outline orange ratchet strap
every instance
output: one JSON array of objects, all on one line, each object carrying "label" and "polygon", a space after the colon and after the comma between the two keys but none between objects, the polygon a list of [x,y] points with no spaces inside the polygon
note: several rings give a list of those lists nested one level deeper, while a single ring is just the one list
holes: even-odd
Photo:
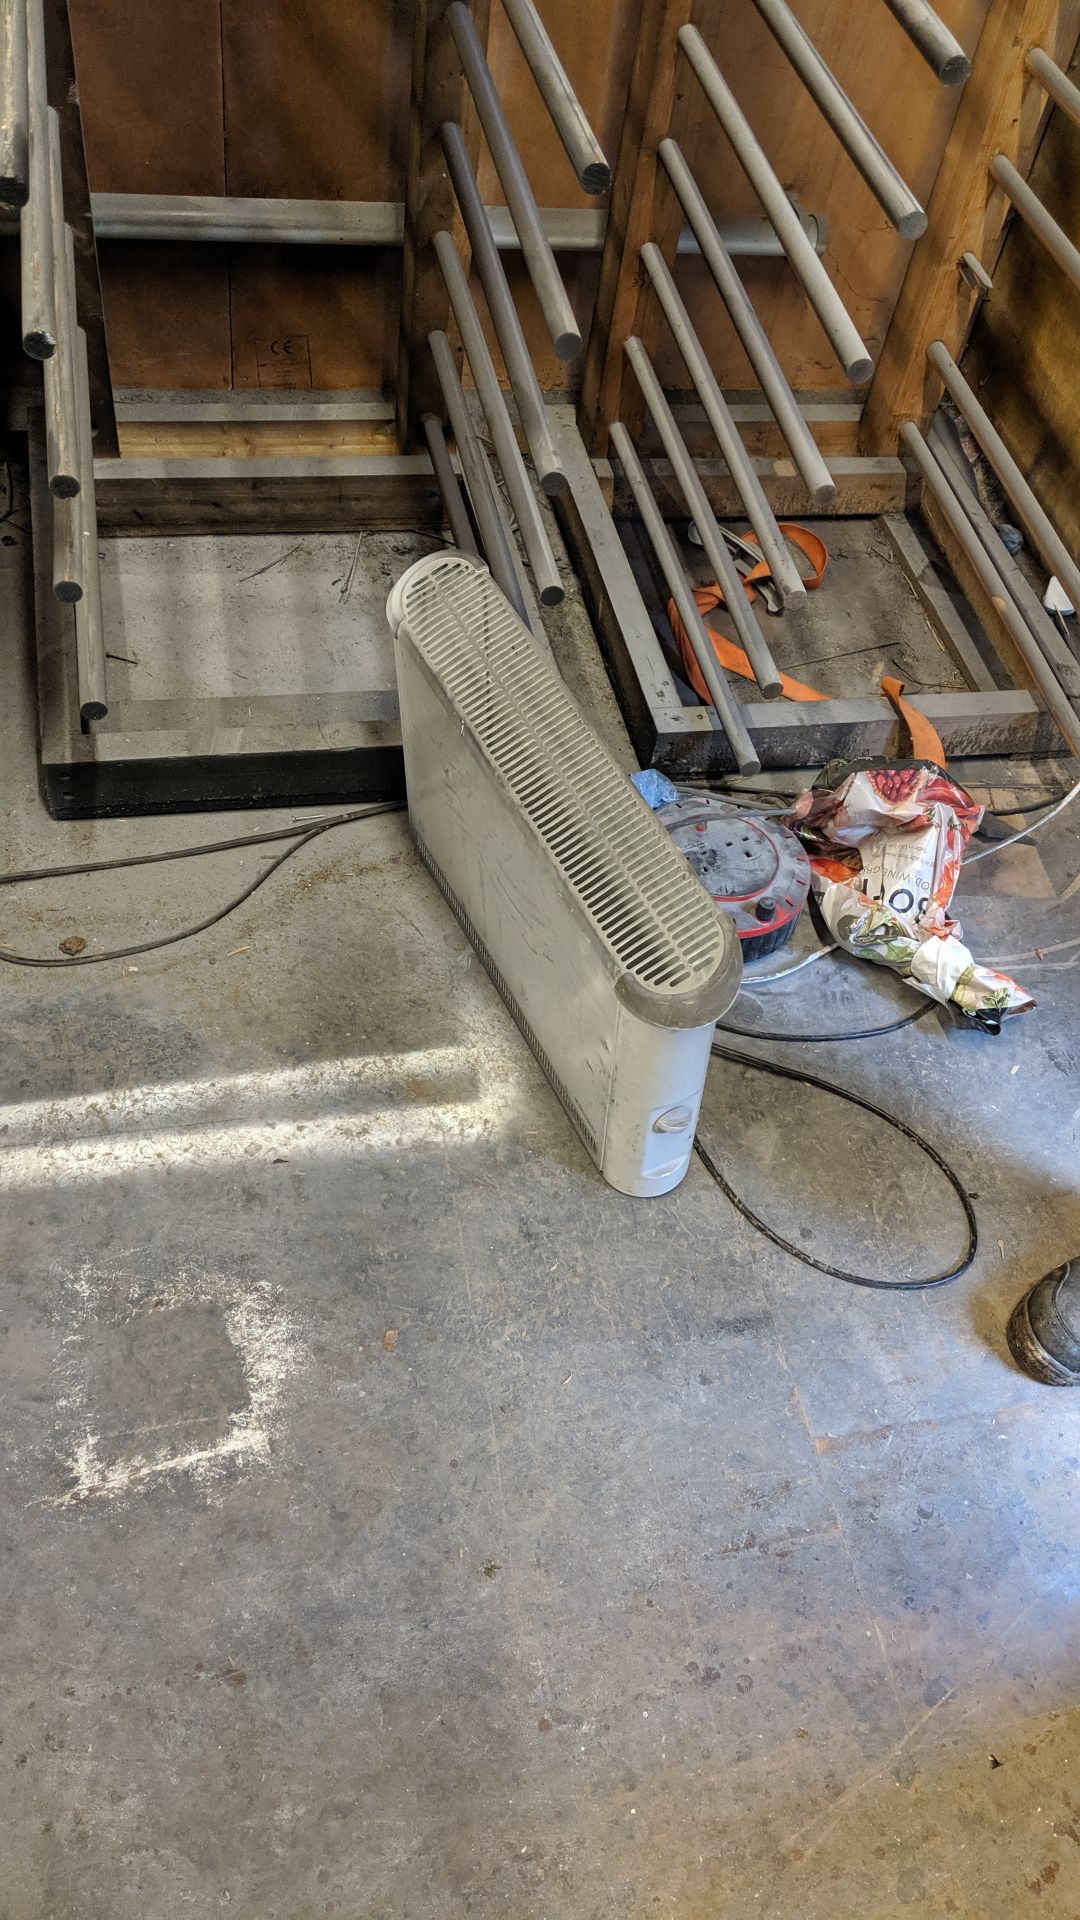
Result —
[{"label": "orange ratchet strap", "polygon": [[[821,586],[828,563],[828,552],[820,538],[805,528],[791,523],[780,523],[781,534],[809,560],[812,572],[803,579],[808,592]],[[709,696],[689,639],[673,600],[668,607],[668,617],[690,685],[701,700],[707,704]],[[710,627],[708,631],[718,659],[727,670],[748,679],[755,678],[744,650]],[[725,596],[718,582],[695,590],[694,599],[703,617],[725,604]],[[787,675],[780,675],[784,697],[800,701],[822,700],[827,696]],[[743,578],[743,585],[751,602],[756,598],[755,583],[772,576],[768,562],[764,559]],[[750,543],[759,544],[755,533],[745,535]]]}]

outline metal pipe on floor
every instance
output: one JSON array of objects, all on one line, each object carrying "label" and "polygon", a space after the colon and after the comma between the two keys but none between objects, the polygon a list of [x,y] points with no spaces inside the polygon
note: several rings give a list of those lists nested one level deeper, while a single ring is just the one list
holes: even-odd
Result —
[{"label": "metal pipe on floor", "polygon": [[503,0],[503,9],[510,23],[582,190],[592,195],[604,194],[611,186],[611,169],[532,0]]},{"label": "metal pipe on floor", "polygon": [[997,476],[1015,510],[1020,522],[1051,573],[1056,574],[1076,609],[1080,614],[1080,570],[977,396],[942,342],[934,341],[928,350],[928,362],[944,383],[946,389]]},{"label": "metal pipe on floor", "polygon": [[54,297],[56,349],[43,363],[45,410],[46,457],[50,489],[59,498],[71,497],[79,493],[80,481],[77,435],[75,352],[76,309],[73,236],[63,217],[58,118],[54,113],[50,118],[51,240],[54,250]]},{"label": "metal pipe on floor", "polygon": [[760,763],[733,692],[724,680],[710,639],[682,566],[681,561],[623,423],[614,421],[611,428],[611,443],[624,471],[642,521],[671,596],[675,602],[718,719],[732,749],[740,774],[759,773]]},{"label": "metal pipe on floor", "polygon": [[0,0],[0,202],[19,208],[26,203],[29,191],[29,102],[27,20],[24,0]]},{"label": "metal pipe on floor", "polygon": [[901,428],[901,447],[912,457],[984,591],[993,602],[1027,666],[1051,716],[1074,754],[1080,754],[1080,721],[991,560],[970,523],[945,474],[915,423],[909,421]]},{"label": "metal pipe on floor", "polygon": [[842,87],[818,49],[784,0],[754,0],[755,7],[834,133],[898,233],[905,239],[916,239],[926,231],[928,222],[924,209]]},{"label": "metal pipe on floor", "polygon": [[719,447],[759,541],[762,555],[768,562],[781,597],[787,601],[805,596],[804,581],[788,548],[727,403],[704,352],[666,262],[656,244],[649,241],[642,250],[643,261]]},{"label": "metal pipe on floor", "polygon": [[[33,359],[45,360],[56,351],[55,327],[54,248],[51,218],[51,123],[58,118],[47,99],[44,21],[41,0],[27,0],[26,15],[29,93],[29,121],[28,198],[20,213],[20,255],[22,344],[24,352]],[[58,120],[54,146],[59,150]]]},{"label": "metal pipe on floor", "polygon": [[700,190],[676,141],[669,138],[660,143],[660,156],[699,245],[716,286],[798,470],[816,505],[825,506],[835,497],[836,485],[807,423]]},{"label": "metal pipe on floor", "polygon": [[470,414],[449,338],[443,330],[434,330],[428,337],[444,402],[453,433],[486,561],[493,579],[521,617],[526,619],[526,612],[492,489]]},{"label": "metal pipe on floor", "polygon": [[510,132],[504,109],[473,21],[462,0],[451,0],[446,18],[500,183],[521,243],[521,249],[558,358],[569,361],[581,351],[583,339],[555,261],[520,154]]},{"label": "metal pipe on floor", "polygon": [[463,267],[450,233],[443,229],[434,235],[435,251],[495,451],[542,605],[549,606],[560,604],[566,593],[529,478]]},{"label": "metal pipe on floor", "polygon": [[886,5],[943,85],[950,87],[963,84],[970,77],[971,63],[959,42],[926,0],[885,0]]},{"label": "metal pipe on floor", "polygon": [[1033,48],[1027,55],[1027,68],[1038,80],[1050,99],[1076,124],[1080,126],[1080,90],[1042,48]]},{"label": "metal pipe on floor", "polygon": [[78,688],[80,710],[84,720],[101,720],[108,713],[107,676],[101,593],[97,519],[93,467],[93,445],[87,338],[81,326],[76,333],[75,373],[79,452],[82,481],[78,498],[70,504],[77,512],[82,550],[82,577],[84,590],[75,607],[75,624]]},{"label": "metal pipe on floor", "polygon": [[428,413],[423,416],[422,424],[434,472],[442,500],[453,543],[456,548],[479,557],[479,552],[457,475],[452,463],[441,422],[435,415]]},{"label": "metal pipe on floor", "polygon": [[1006,156],[998,153],[990,163],[990,174],[1002,188],[1027,225],[1032,229],[1073,285],[1080,290],[1080,252]]},{"label": "metal pipe on floor", "polygon": [[550,496],[566,491],[566,473],[548,419],[547,410],[507,279],[494,241],[460,127],[448,121],[439,129],[442,147],[478,274],[517,404],[518,413],[542,491]]},{"label": "metal pipe on floor", "polygon": [[686,24],[680,29],[677,40],[770,220],[846,375],[852,385],[867,381],[873,370],[873,361],[812,245],[782,185],[697,28]]},{"label": "metal pipe on floor", "polygon": [[624,343],[624,349],[660,437],[680,490],[718,584],[722,587],[728,610],[759,687],[767,700],[779,697],[782,692],[782,679],[752,612],[743,584],[658,378],[640,339],[631,335]]}]

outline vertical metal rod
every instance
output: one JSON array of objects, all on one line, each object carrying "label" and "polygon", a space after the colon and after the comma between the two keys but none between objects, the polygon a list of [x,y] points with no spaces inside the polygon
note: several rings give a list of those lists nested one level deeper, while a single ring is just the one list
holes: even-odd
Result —
[{"label": "vertical metal rod", "polygon": [[758,684],[766,698],[777,698],[782,692],[782,680],[752,612],[741,579],[719,527],[695,467],[641,340],[631,335],[623,346],[656,427],[690,515],[693,519],[718,584],[722,587],[730,616]]},{"label": "vertical metal rod", "polygon": [[472,253],[474,267],[479,277],[517,404],[520,419],[541,488],[551,496],[566,490],[567,480],[527,344],[460,127],[448,121],[440,129],[441,142]]},{"label": "vertical metal rod", "polygon": [[989,595],[1026,664],[1050,714],[1075,755],[1080,753],[1080,723],[997,571],[971,526],[943,471],[914,422],[908,422],[901,428],[901,445],[911,455],[985,593]]},{"label": "vertical metal rod", "polygon": [[1080,126],[1080,90],[1042,48],[1034,48],[1027,54],[1027,66],[1043,87],[1047,94],[1076,124]]},{"label": "vertical metal rod", "polygon": [[999,154],[990,162],[990,174],[1005,192],[1019,214],[1032,229],[1073,285],[1080,289],[1080,252],[1006,156]]},{"label": "vertical metal rod", "polygon": [[0,203],[20,207],[26,203],[29,190],[29,105],[26,0],[0,0]]},{"label": "vertical metal rod", "polygon": [[433,467],[454,545],[460,550],[479,557],[479,552],[456,472],[453,467],[441,422],[432,414],[424,414],[422,424]]},{"label": "vertical metal rod", "polygon": [[[54,258],[51,219],[50,143],[59,147],[58,115],[48,106],[44,26],[42,0],[26,0],[29,95],[29,192],[20,217],[21,320],[23,350],[31,357],[42,361],[52,355],[56,348],[55,320]],[[57,122],[55,134],[50,131],[53,120]]]},{"label": "vertical metal rod", "polygon": [[572,87],[554,46],[531,0],[503,0],[503,7],[582,189],[593,196],[605,193],[611,185],[611,168]]},{"label": "vertical metal rod", "polygon": [[555,606],[565,597],[565,590],[524,463],[462,264],[451,236],[445,229],[434,235],[434,246],[480,401],[542,605]]},{"label": "vertical metal rod", "polygon": [[760,15],[869,188],[899,234],[906,239],[916,239],[926,231],[928,222],[924,209],[842,87],[785,0],[753,0]]},{"label": "vertical metal rod", "polygon": [[522,160],[509,129],[505,113],[471,16],[461,0],[451,0],[446,17],[527,265],[558,358],[572,360],[582,349],[580,330],[556,264]]},{"label": "vertical metal rod", "polygon": [[803,580],[783,537],[724,396],[708,362],[670,272],[659,249],[650,241],[642,250],[642,257],[667,321],[744,506],[781,594],[786,600],[806,595]]},{"label": "vertical metal rod", "polygon": [[76,654],[80,710],[84,720],[101,720],[108,712],[106,659],[102,611],[97,517],[93,469],[92,426],[87,339],[84,330],[78,327],[76,347],[76,386],[79,453],[82,482],[77,500],[71,503],[78,517],[82,550],[82,575],[84,590],[75,607]]},{"label": "vertical metal rod", "polygon": [[683,566],[622,421],[611,424],[611,442],[623,469],[656,557],[687,634],[718,719],[732,749],[740,774],[760,772],[760,760],[752,744],[735,696],[721,674],[714,649],[684,573]]},{"label": "vertical metal rod", "polygon": [[660,144],[659,153],[718,290],[798,470],[816,505],[826,505],[835,497],[836,485],[805,419],[702,194],[676,141],[667,138]]},{"label": "vertical metal rod", "polygon": [[1080,614],[1080,567],[1072,557],[981,403],[942,342],[936,340],[928,349],[927,360],[938,375],[997,476],[1014,507],[1019,520],[1051,573],[1057,576]]},{"label": "vertical metal rod", "polygon": [[872,359],[823,266],[788,197],[721,72],[696,27],[683,26],[677,39],[773,226],[842,367],[851,384],[866,382],[873,370]]},{"label": "vertical metal rod", "polygon": [[469,412],[450,342],[444,330],[435,330],[428,336],[436,372],[453,433],[486,560],[494,580],[522,618],[527,616],[481,450]]},{"label": "vertical metal rod", "polygon": [[959,42],[926,0],[885,0],[885,3],[943,85],[952,87],[963,84],[970,77],[971,63]]},{"label": "vertical metal rod", "polygon": [[50,114],[50,226],[49,243],[53,251],[54,298],[56,349],[43,363],[47,462],[50,490],[59,497],[71,497],[80,491],[76,422],[75,337],[76,322],[73,236],[64,219],[58,117]]}]

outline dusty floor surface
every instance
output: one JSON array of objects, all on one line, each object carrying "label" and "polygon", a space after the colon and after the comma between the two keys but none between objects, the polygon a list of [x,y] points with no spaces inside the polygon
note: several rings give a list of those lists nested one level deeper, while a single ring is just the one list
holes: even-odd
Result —
[{"label": "dusty floor surface", "polygon": [[[1006,1312],[1026,1283],[1079,1246],[1080,975],[1058,943],[1080,936],[1080,813],[1027,848],[971,870],[962,915],[981,954],[1052,950],[1017,972],[1041,1007],[993,1041],[936,1020],[871,1045],[782,1051],[922,1125],[976,1190],[983,1246],[972,1274],[945,1292],[901,1298],[860,1292],[796,1265],[737,1218],[698,1165],[669,1200],[632,1203],[605,1189],[393,817],[347,828],[314,844],[212,933],[142,960],[54,972],[3,968],[0,1580],[0,1913],[4,1920],[163,1920],[228,1911],[233,1920],[601,1920],[1073,1919],[1080,1911],[1080,1401],[1019,1378],[1003,1347]],[[828,1098],[716,1064],[702,1130],[741,1191],[822,1256],[900,1275],[946,1264],[963,1242],[955,1202],[913,1151]],[[66,935],[114,945],[199,918],[259,870],[260,854],[238,854],[4,893],[2,945],[50,957]],[[1,548],[7,868],[215,837],[218,819],[55,826],[36,799],[29,676],[19,630],[25,542]],[[909,1004],[887,981],[832,961],[738,1005],[741,1021],[823,1030],[874,1024]],[[596,706],[600,683],[568,621],[557,642],[573,684]]]}]

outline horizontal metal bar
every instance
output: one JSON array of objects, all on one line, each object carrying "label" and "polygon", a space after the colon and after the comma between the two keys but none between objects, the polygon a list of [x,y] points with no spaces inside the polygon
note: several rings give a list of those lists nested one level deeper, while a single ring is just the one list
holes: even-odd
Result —
[{"label": "horizontal metal bar", "polygon": [[462,0],[451,0],[445,16],[492,160],[520,240],[523,257],[557,356],[566,361],[580,354],[582,342],[579,326],[545,233],[526,169],[510,130],[505,111],[474,22]]},{"label": "horizontal metal bar", "polygon": [[553,495],[565,489],[566,479],[551,430],[547,410],[511,291],[485,214],[475,174],[459,125],[447,121],[440,129],[441,142],[472,253],[472,265],[479,277],[517,404],[519,416],[542,490]]},{"label": "horizontal metal bar", "polygon": [[873,360],[802,227],[777,176],[711,53],[695,26],[683,26],[677,39],[736,155],[783,244],[786,253],[848,379],[855,385],[867,381],[873,370]]},{"label": "horizontal metal bar", "polygon": [[936,340],[928,350],[928,362],[938,375],[997,476],[1014,507],[1018,518],[1051,573],[1056,574],[1080,614],[1080,570],[977,396],[942,342]]},{"label": "horizontal metal bar", "polygon": [[736,270],[702,194],[677,143],[669,138],[660,143],[660,156],[697,239],[716,286],[802,478],[818,504],[825,505],[836,493],[832,479],[760,320]]},{"label": "horizontal metal bar", "polygon": [[0,202],[18,208],[26,203],[29,190],[29,109],[27,20],[24,0],[0,0]]},{"label": "horizontal metal bar", "polygon": [[885,0],[885,3],[944,86],[956,86],[965,83],[971,72],[971,63],[959,42],[926,0]]},{"label": "horizontal metal bar", "polygon": [[753,0],[757,10],[861,176],[899,234],[906,239],[916,239],[926,231],[928,222],[924,209],[842,87],[818,49],[784,0]]},{"label": "horizontal metal bar", "polygon": [[901,429],[901,446],[913,459],[983,590],[991,599],[1054,720],[1073,753],[1080,754],[1080,721],[1008,591],[997,569],[981,543],[947,477],[915,423],[907,422]]},{"label": "horizontal metal bar", "polygon": [[503,0],[503,7],[581,187],[589,194],[603,194],[611,186],[611,169],[532,0]]},{"label": "horizontal metal bar", "polygon": [[626,429],[622,422],[614,422],[611,431],[612,448],[620,461],[657,560],[692,647],[718,719],[730,745],[740,773],[760,772],[760,762],[750,740],[739,702],[720,671],[713,646],[687,580],[677,550],[653,496]]},{"label": "horizontal metal bar", "polygon": [[549,607],[560,604],[566,594],[526,469],[463,266],[450,233],[444,229],[434,235],[435,251],[499,465],[542,604]]},{"label": "horizontal metal bar", "polygon": [[1080,288],[1080,252],[1006,156],[999,154],[990,162],[990,174],[1005,192],[1021,217],[1031,228],[1075,287]]},{"label": "horizontal metal bar", "polygon": [[1041,47],[1030,50],[1027,56],[1027,67],[1042,85],[1048,96],[1075,124],[1080,125],[1080,90]]},{"label": "horizontal metal bar", "polygon": [[[95,230],[99,240],[182,241],[228,244],[272,244],[399,248],[404,239],[404,202],[336,201],[114,193],[96,192],[92,196]],[[606,209],[540,208],[540,218],[548,242],[555,253],[597,253],[602,250],[608,217]],[[783,257],[784,249],[769,221],[752,216],[724,219],[717,223],[725,246],[734,257]],[[496,247],[502,252],[520,252],[520,243],[507,206],[495,205],[485,209]],[[821,254],[829,241],[826,217],[793,209],[813,249]],[[678,243],[679,254],[695,255],[699,248],[691,229],[685,228]]]},{"label": "horizontal metal bar", "polygon": [[80,484],[77,434],[76,391],[76,330],[74,254],[72,230],[64,221],[59,143],[59,123],[55,114],[50,112],[50,173],[51,177],[50,240],[54,250],[54,302],[56,350],[43,362],[47,459],[50,489],[55,495],[68,498],[78,493]]}]

